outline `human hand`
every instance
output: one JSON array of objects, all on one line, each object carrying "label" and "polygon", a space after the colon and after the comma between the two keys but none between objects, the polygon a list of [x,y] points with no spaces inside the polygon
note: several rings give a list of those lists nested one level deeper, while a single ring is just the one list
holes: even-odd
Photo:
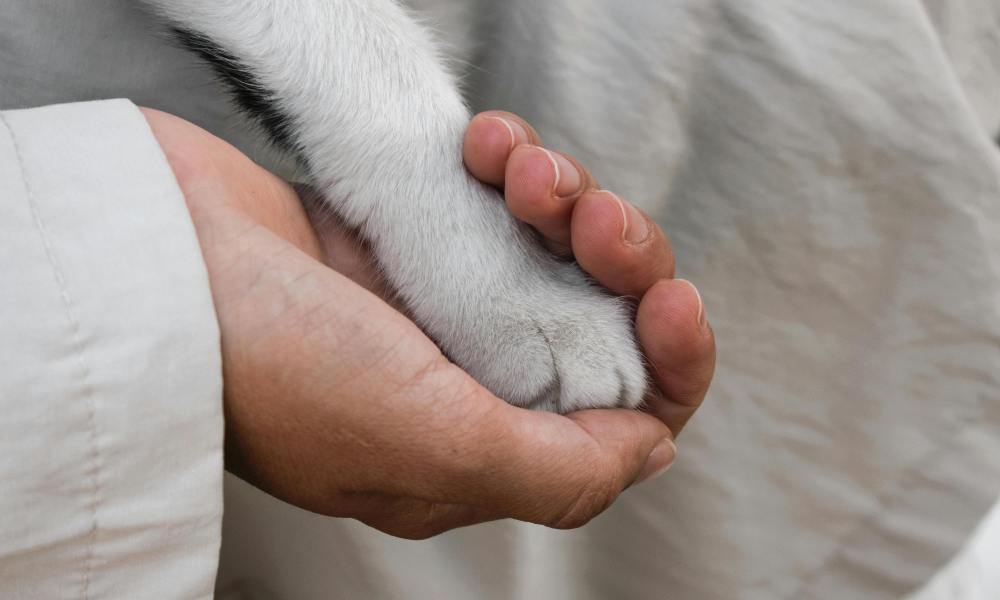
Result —
[{"label": "human hand", "polygon": [[540,137],[530,124],[514,114],[490,110],[474,117],[465,136],[465,164],[477,179],[503,190],[511,214],[534,227],[552,252],[575,259],[585,271],[612,292],[638,300],[636,332],[650,366],[653,388],[645,401],[645,411],[657,416],[677,435],[704,400],[715,370],[715,341],[698,290],[687,280],[674,280],[675,262],[672,249],[663,231],[637,208],[612,193],[600,189],[595,177],[573,157],[542,148]]},{"label": "human hand", "polygon": [[[641,298],[636,326],[662,392],[650,400],[652,415],[626,410],[585,411],[566,416],[517,409],[496,398],[443,357],[433,343],[399,312],[353,281],[326,266],[323,247],[310,226],[293,190],[225,143],[184,121],[147,109],[147,117],[184,191],[205,257],[221,329],[225,385],[227,468],[260,488],[297,506],[327,515],[355,518],[392,535],[419,539],[467,524],[508,517],[559,527],[580,526],[608,506],[626,486],[663,470],[675,457],[670,426],[677,432],[703,398],[714,362],[714,345],[709,327],[701,325],[700,301],[690,284],[662,279],[673,273],[668,243],[654,226],[645,242],[625,248],[619,237],[623,224],[619,207],[602,201],[606,195],[587,193],[575,201],[571,209],[536,225],[545,236],[573,251],[586,270],[614,290]],[[466,158],[474,175],[498,185],[497,172],[517,173],[522,164],[530,175],[539,163],[531,148],[498,151],[493,119],[483,129],[480,117],[471,125]],[[517,216],[535,217],[518,209],[514,190],[534,190],[531,176],[507,182],[508,202]],[[361,253],[341,249],[331,261],[361,265],[354,276],[365,277]],[[534,135],[526,125],[510,116],[526,136]]]}]

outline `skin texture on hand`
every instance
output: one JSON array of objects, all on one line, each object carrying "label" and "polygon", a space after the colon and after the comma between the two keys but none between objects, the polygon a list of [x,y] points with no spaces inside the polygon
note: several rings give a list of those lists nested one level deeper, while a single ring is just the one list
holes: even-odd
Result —
[{"label": "skin texture on hand", "polygon": [[[443,357],[439,350],[410,320],[365,286],[378,290],[362,248],[331,226],[319,241],[293,189],[219,139],[176,117],[143,109],[185,195],[204,254],[221,330],[225,388],[226,464],[231,471],[266,492],[305,509],[327,515],[354,518],[395,536],[422,538],[465,525],[502,518],[514,518],[561,528],[581,526],[606,508],[629,485],[660,472],[674,460],[674,437],[704,398],[714,367],[714,341],[694,286],[672,278],[673,260],[666,237],[645,217],[609,193],[595,191],[593,180],[575,161],[553,163],[530,126],[507,112],[481,115],[471,122],[466,142],[466,163],[475,177],[506,190],[508,206],[514,215],[536,226],[555,251],[575,255],[582,267],[611,289],[638,298],[637,333],[651,364],[658,391],[648,399],[649,413],[625,410],[584,411],[566,416],[522,410],[499,400]],[[554,168],[561,163],[561,184],[579,177],[579,190],[563,196]],[[629,240],[635,230],[647,232],[637,243]]]}]

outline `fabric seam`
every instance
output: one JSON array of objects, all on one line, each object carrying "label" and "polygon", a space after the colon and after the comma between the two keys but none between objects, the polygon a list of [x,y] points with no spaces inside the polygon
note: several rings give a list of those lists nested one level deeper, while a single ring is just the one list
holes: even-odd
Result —
[{"label": "fabric seam", "polygon": [[51,242],[50,235],[43,220],[30,183],[25,161],[15,131],[8,121],[4,113],[0,111],[0,122],[8,132],[21,174],[26,200],[65,308],[65,314],[70,330],[71,341],[81,373],[81,387],[87,408],[87,417],[89,429],[91,496],[89,506],[91,514],[91,522],[84,565],[82,598],[90,598],[90,586],[95,558],[95,550],[98,527],[98,509],[100,497],[100,482],[101,460],[97,438],[97,410],[92,381],[92,372],[85,357],[86,347],[82,340],[80,323],[75,314],[75,307],[68,290],[63,272]]}]

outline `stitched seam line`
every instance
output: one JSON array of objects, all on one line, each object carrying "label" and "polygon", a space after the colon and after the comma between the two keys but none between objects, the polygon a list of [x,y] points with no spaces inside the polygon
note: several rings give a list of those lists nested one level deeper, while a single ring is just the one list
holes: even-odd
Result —
[{"label": "stitched seam line", "polygon": [[0,111],[0,122],[8,131],[23,179],[26,200],[60,293],[70,331],[70,338],[80,371],[81,387],[86,404],[90,446],[88,475],[91,483],[91,495],[89,507],[91,514],[91,523],[85,557],[82,587],[82,597],[86,599],[90,598],[89,592],[95,557],[95,548],[98,529],[97,509],[99,504],[101,459],[97,441],[96,406],[91,370],[85,356],[86,347],[82,340],[80,323],[75,314],[75,307],[66,285],[64,275],[56,256],[30,184],[22,152],[15,133],[4,114]]}]

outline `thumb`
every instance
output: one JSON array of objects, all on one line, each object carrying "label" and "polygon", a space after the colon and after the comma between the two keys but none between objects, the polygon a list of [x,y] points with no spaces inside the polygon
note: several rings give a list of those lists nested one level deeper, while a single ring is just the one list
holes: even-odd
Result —
[{"label": "thumb", "polygon": [[525,477],[523,483],[524,505],[512,516],[561,529],[581,527],[608,508],[627,487],[662,473],[672,464],[676,454],[670,431],[661,421],[647,414],[623,409],[619,410],[591,410],[574,413],[564,419],[577,429],[578,435],[567,436],[565,442],[545,448],[538,455],[524,459],[560,466],[558,470],[547,472],[547,478],[536,485],[545,486],[532,491],[532,479]]},{"label": "thumb", "polygon": [[[492,514],[559,528],[573,528],[581,526],[608,508],[623,490],[636,482],[663,472],[672,462],[676,452],[670,431],[659,419],[647,414],[630,410],[589,410],[565,416],[530,411],[509,406],[493,398],[489,410],[464,410],[461,424],[448,429],[446,436],[428,436],[410,440],[410,456],[433,457],[434,465],[423,464],[419,478],[411,478],[401,472],[392,482],[401,488],[393,491],[435,502],[476,506]],[[420,446],[442,444],[450,448],[448,453],[434,452]],[[471,394],[464,406],[476,405],[476,394]]]}]

